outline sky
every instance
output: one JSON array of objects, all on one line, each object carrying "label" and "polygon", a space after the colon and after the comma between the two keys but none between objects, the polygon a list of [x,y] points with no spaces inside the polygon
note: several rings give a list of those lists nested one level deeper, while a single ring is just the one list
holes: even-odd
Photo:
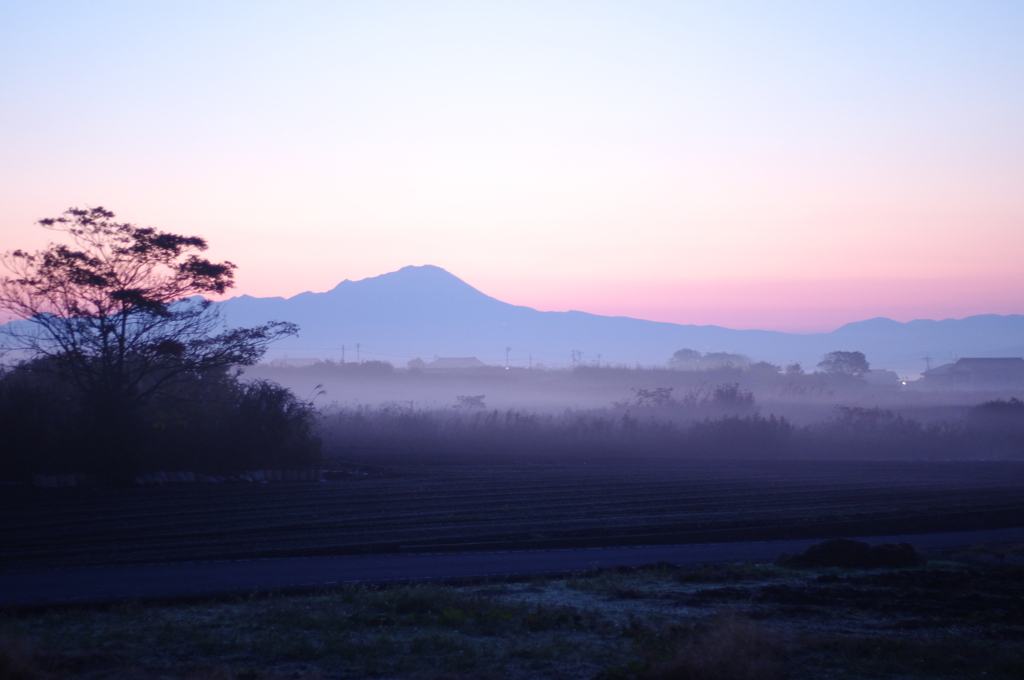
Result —
[{"label": "sky", "polygon": [[289,296],[420,264],[436,264],[500,300],[547,310],[575,310],[693,324],[817,333],[878,315],[900,320],[1024,312],[1024,2],[863,1],[837,2],[395,2],[384,0],[357,2],[0,2],[0,251],[41,248],[54,236],[33,223],[74,206],[105,206],[127,221],[209,239],[209,256],[238,264],[236,295]]}]

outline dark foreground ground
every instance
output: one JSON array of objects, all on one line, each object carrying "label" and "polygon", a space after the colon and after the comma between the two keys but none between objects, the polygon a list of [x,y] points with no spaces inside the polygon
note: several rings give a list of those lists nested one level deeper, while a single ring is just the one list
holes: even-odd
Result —
[{"label": "dark foreground ground", "polygon": [[1024,463],[981,462],[688,461],[625,457],[614,460],[519,461],[481,457],[472,460],[363,462],[347,464],[327,482],[179,484],[114,488],[0,487],[0,569],[200,560],[439,551],[530,549],[819,538],[938,532],[1024,526]]},{"label": "dark foreground ground", "polygon": [[794,678],[1024,678],[1024,568],[997,563],[1009,546],[988,546],[905,569],[798,569],[751,563],[676,567],[668,565],[589,571],[566,577],[478,583],[462,586],[420,585],[387,587],[345,586],[301,596],[265,595],[177,604],[123,604],[112,607],[0,613],[0,677],[33,680],[48,678],[204,678],[248,680],[287,678],[684,678],[734,680]]},{"label": "dark foreground ground", "polygon": [[[41,608],[66,605],[185,599],[220,596],[238,596],[267,591],[298,593],[346,584],[390,585],[414,582],[462,582],[572,573],[601,568],[635,567],[653,563],[670,563],[678,566],[709,563],[755,562],[775,559],[780,553],[799,554],[816,542],[795,540],[540,550],[369,554],[266,559],[220,560],[140,564],[0,570],[0,607]],[[907,543],[932,553],[942,553],[992,541],[1024,545],[1024,527],[1002,529],[877,537],[862,544],[893,545]],[[1024,563],[1024,558],[1014,553],[1003,558],[1013,563]],[[895,566],[906,563],[884,562],[877,566]],[[840,562],[848,566],[865,566],[861,563]]]},{"label": "dark foreground ground", "polygon": [[[339,585],[303,594],[266,593],[183,601],[0,610],[0,679],[41,680],[52,678],[204,678],[248,680],[287,678],[685,678],[721,680],[795,678],[1024,678],[1024,547],[992,545],[930,555],[923,566],[898,569],[796,568],[724,557],[715,565],[669,565],[577,570],[573,575],[503,578],[452,585]],[[0,567],[9,577],[116,564],[91,570],[172,568],[164,562],[334,555],[402,560],[430,551],[448,560],[459,550],[486,551],[822,537],[1024,527],[1024,465],[1003,463],[680,462],[682,461],[517,461],[351,464],[330,483],[190,484],[120,488],[40,489],[7,486],[0,491]]]}]

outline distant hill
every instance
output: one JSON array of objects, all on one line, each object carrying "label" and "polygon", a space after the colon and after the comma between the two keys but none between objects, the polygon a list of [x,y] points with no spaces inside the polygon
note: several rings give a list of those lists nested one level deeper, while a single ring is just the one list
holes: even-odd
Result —
[{"label": "distant hill", "polygon": [[303,293],[287,299],[241,296],[219,303],[229,325],[252,325],[273,319],[291,321],[301,326],[300,336],[280,342],[272,349],[271,356],[340,358],[343,344],[349,361],[355,360],[357,342],[362,359],[384,359],[401,366],[414,356],[430,360],[437,356],[475,356],[489,363],[504,364],[507,346],[512,364],[525,366],[529,360],[555,367],[569,365],[573,350],[581,351],[583,361],[633,365],[663,365],[677,349],[735,352],[776,363],[801,362],[811,370],[824,353],[835,350],[864,351],[873,367],[893,369],[902,375],[916,375],[925,368],[924,357],[931,356],[934,365],[965,356],[1021,356],[1024,349],[1024,315],[982,315],[959,320],[897,322],[883,318],[851,323],[829,333],[799,334],[665,323],[622,317],[610,317],[578,312],[544,312],[490,298],[442,268],[429,266],[412,267],[358,281],[345,281],[325,293]]}]

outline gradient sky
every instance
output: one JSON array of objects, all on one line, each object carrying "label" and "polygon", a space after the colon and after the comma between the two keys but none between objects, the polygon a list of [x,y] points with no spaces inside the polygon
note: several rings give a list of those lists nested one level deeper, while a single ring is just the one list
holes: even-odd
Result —
[{"label": "gradient sky", "polygon": [[678,322],[798,331],[830,330],[843,323],[882,315],[901,320],[1024,311],[1024,2],[525,2],[16,2],[0,0],[0,250],[41,247],[52,236],[32,223],[72,206],[103,205],[129,221],[210,239],[212,256],[239,264],[237,293],[288,296],[417,264],[436,264],[498,299],[548,310],[573,309]]}]

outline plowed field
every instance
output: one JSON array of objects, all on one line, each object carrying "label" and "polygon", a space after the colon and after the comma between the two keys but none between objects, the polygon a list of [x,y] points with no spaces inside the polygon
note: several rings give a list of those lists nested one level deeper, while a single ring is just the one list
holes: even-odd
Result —
[{"label": "plowed field", "polygon": [[274,483],[168,484],[161,486],[39,489],[9,486],[0,491],[0,568],[373,552],[647,544],[922,532],[1024,525],[1024,464],[987,462],[959,463],[732,462],[722,463],[659,460],[605,461],[552,464],[493,462],[485,464],[393,464],[364,468],[368,473],[343,474],[328,482]]}]

